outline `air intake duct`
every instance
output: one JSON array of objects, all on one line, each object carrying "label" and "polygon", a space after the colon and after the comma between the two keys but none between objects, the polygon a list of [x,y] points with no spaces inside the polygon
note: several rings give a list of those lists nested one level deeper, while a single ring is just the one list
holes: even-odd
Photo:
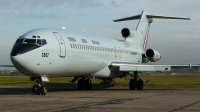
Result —
[{"label": "air intake duct", "polygon": [[146,57],[147,57],[149,61],[154,62],[156,62],[160,60],[161,58],[161,57],[160,53],[153,49],[147,49],[146,52]]}]

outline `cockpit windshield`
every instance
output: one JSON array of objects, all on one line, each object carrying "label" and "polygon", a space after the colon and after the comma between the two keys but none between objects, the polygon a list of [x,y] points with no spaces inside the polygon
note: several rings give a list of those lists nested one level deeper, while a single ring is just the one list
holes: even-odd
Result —
[{"label": "cockpit windshield", "polygon": [[23,43],[31,44],[35,44],[36,40],[37,39],[25,39]]},{"label": "cockpit windshield", "polygon": [[11,52],[11,56],[16,56],[30,51],[38,48],[43,46],[47,44],[47,41],[44,39],[35,39],[37,38],[29,39],[25,39],[27,38],[23,39],[19,38],[19,40],[18,38],[15,44],[13,47],[12,51]]},{"label": "cockpit windshield", "polygon": [[37,39],[37,43],[35,43],[39,45],[43,45],[47,44],[46,40],[44,39]]},{"label": "cockpit windshield", "polygon": [[36,44],[42,46],[48,43],[47,42],[45,39],[17,39],[16,44]]},{"label": "cockpit windshield", "polygon": [[22,43],[24,39],[17,39],[16,43]]}]

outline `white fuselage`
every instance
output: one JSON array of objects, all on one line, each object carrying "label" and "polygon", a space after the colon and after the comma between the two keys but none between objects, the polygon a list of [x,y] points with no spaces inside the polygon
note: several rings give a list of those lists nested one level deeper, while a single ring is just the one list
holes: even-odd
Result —
[{"label": "white fuselage", "polygon": [[[118,61],[128,62],[141,63],[142,59],[142,53],[145,51],[138,46],[132,43],[124,41],[119,41],[114,39],[98,36],[91,35],[83,33],[65,30],[61,29],[50,28],[48,29],[38,29],[30,31],[22,35],[19,39],[23,39],[23,41],[26,39],[36,39],[36,44],[38,39],[46,39],[47,44],[26,52],[12,55],[15,46],[15,44],[11,53],[11,60],[15,66],[18,70],[26,75],[33,76],[46,75],[50,77],[69,76],[85,76],[92,77],[90,76],[99,77],[112,78],[116,77],[120,77],[121,73],[113,73],[109,70],[108,65],[113,61]],[[29,43],[22,42],[23,45]]]}]

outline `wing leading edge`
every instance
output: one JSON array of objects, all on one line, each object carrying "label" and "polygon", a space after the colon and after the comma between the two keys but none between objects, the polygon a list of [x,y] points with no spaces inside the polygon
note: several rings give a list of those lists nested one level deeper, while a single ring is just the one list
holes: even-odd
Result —
[{"label": "wing leading edge", "polygon": [[170,71],[171,69],[178,68],[200,68],[200,64],[175,64],[171,65],[159,64],[149,64],[139,63],[123,62],[110,62],[112,63],[108,66],[111,71],[124,71],[128,72],[139,71]]},{"label": "wing leading edge", "polygon": [[0,67],[16,67],[14,65],[8,64],[0,64]]}]

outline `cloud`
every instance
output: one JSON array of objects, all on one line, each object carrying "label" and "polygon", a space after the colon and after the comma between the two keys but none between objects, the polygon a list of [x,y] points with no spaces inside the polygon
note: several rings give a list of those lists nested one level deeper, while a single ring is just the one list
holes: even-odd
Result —
[{"label": "cloud", "polygon": [[103,37],[108,37],[120,40],[121,40],[125,39],[121,36],[121,32],[117,30],[109,28],[105,28],[103,29],[91,30],[88,32],[86,33],[92,33],[96,35],[105,36]]},{"label": "cloud", "polygon": [[5,0],[0,0],[0,16],[2,17],[6,17],[13,18],[11,17],[23,18],[34,19],[53,18],[57,17],[56,15],[60,14],[60,12],[66,12],[78,9],[81,9],[91,7],[98,7],[100,4],[92,0],[53,0]]},{"label": "cloud", "polygon": [[103,3],[104,6],[108,6],[117,7],[124,6],[122,5],[127,3],[127,1],[125,0],[104,0]]}]

